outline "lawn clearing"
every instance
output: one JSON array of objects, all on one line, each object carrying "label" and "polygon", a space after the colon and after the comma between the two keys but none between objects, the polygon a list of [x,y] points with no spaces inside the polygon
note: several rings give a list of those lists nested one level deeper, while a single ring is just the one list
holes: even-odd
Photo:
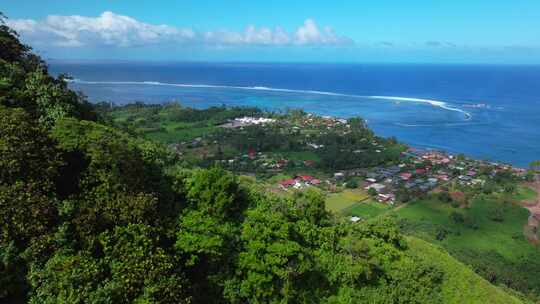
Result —
[{"label": "lawn clearing", "polygon": [[352,216],[357,216],[366,219],[373,218],[382,214],[386,212],[392,208],[385,204],[370,200],[366,200],[359,203],[354,204],[350,207],[343,210],[342,213]]},{"label": "lawn clearing", "polygon": [[517,187],[517,194],[514,195],[514,198],[519,201],[524,201],[533,200],[537,197],[537,193],[532,189],[526,186],[521,186]]},{"label": "lawn clearing", "polygon": [[347,189],[343,191],[338,193],[333,193],[328,195],[326,201],[326,208],[330,211],[338,213],[352,206],[357,203],[369,198],[369,195],[364,191],[360,189]]}]

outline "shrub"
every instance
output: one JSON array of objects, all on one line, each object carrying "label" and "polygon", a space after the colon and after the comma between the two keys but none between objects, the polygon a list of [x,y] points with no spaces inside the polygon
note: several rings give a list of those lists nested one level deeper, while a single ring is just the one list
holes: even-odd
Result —
[{"label": "shrub", "polygon": [[449,216],[452,221],[453,222],[457,224],[458,223],[464,223],[465,219],[465,217],[461,213],[454,211]]}]

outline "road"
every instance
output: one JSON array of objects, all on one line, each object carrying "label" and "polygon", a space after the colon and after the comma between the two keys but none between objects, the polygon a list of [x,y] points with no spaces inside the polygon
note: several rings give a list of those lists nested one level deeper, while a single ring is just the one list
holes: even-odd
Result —
[{"label": "road", "polygon": [[523,202],[523,207],[530,211],[530,215],[527,223],[524,227],[524,233],[527,238],[531,243],[535,244],[539,244],[538,232],[538,228],[540,223],[540,179],[538,175],[535,181],[527,184],[528,187],[535,191],[536,191],[537,195],[536,199]]}]

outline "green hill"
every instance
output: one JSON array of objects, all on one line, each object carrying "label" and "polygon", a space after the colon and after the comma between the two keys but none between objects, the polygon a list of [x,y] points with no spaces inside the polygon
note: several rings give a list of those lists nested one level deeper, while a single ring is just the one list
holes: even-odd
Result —
[{"label": "green hill", "polygon": [[523,303],[520,299],[511,295],[501,288],[493,285],[475,273],[470,269],[452,257],[443,249],[420,239],[413,237],[407,237],[408,244],[410,248],[410,254],[415,256],[428,263],[436,264],[443,269],[445,274],[442,283],[442,288],[441,292],[443,303],[492,303],[490,304],[502,303],[506,304],[513,303]]},{"label": "green hill", "polygon": [[[418,237],[431,243],[438,244],[458,260],[472,267],[477,273],[491,282],[508,286],[524,294],[529,295],[531,299],[537,298],[539,292],[540,280],[536,274],[540,271],[539,251],[538,247],[531,245],[523,235],[523,226],[527,222],[528,214],[527,210],[516,204],[522,198],[520,192],[513,195],[504,195],[496,194],[479,196],[471,201],[470,208],[455,208],[436,199],[430,198],[414,202],[394,212],[398,218],[403,232]],[[493,213],[497,210],[501,210],[500,217],[495,218]]]}]

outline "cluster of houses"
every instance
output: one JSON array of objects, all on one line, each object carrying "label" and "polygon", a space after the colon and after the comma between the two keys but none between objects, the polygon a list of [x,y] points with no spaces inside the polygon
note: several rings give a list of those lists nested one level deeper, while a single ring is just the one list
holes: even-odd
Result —
[{"label": "cluster of houses", "polygon": [[[424,193],[450,182],[465,186],[484,185],[487,171],[492,178],[499,170],[512,170],[517,174],[525,174],[525,170],[513,168],[503,164],[491,163],[459,157],[443,152],[431,150],[421,150],[411,148],[402,153],[401,163],[395,165],[370,168],[361,168],[337,172],[331,177],[324,180],[324,185],[328,184],[334,187],[351,177],[363,178],[362,188],[370,192],[375,192],[378,201],[394,205],[396,201],[396,196],[398,192],[403,190],[412,193]],[[315,163],[311,160],[289,160],[277,154],[260,152],[250,149],[247,153],[219,161],[233,170],[244,171],[264,170],[268,172],[277,172],[282,170],[286,167],[303,167],[309,170]],[[287,125],[293,124],[292,129],[313,128],[325,134],[326,129],[338,128],[339,132],[348,132],[350,128],[347,120],[330,117],[322,117],[309,114],[293,121],[283,122]],[[300,175],[293,178],[280,181],[279,186],[282,190],[295,189],[302,189],[308,187],[321,185],[321,180],[309,175]],[[232,120],[221,126],[225,128],[240,128],[244,126],[277,123],[276,119],[261,117],[240,117]],[[362,138],[365,143],[352,152],[356,154],[369,153],[382,153],[385,149],[384,145],[374,139]],[[180,154],[185,146],[196,147],[203,145],[205,141],[200,137],[188,142],[171,146]],[[306,148],[315,150],[324,148],[324,145],[316,143],[307,133],[305,143]]]},{"label": "cluster of houses", "polygon": [[322,128],[331,129],[339,126],[343,126],[349,128],[348,121],[345,119],[337,118],[329,116],[324,116],[320,117],[312,114],[308,114],[299,119],[298,123],[300,127],[312,127],[315,125],[321,126]]},{"label": "cluster of houses", "polygon": [[[441,185],[452,182],[462,186],[481,186],[486,182],[486,178],[492,178],[500,171],[510,170],[516,175],[524,175],[526,170],[512,167],[507,165],[457,157],[440,151],[410,149],[403,153],[404,159],[403,163],[387,167],[379,167],[367,170],[363,169],[351,170],[334,174],[335,178],[344,178],[348,176],[365,176],[363,187],[366,191],[376,192],[378,201],[394,204],[396,199],[396,193],[401,190],[423,193],[430,191]],[[484,176],[479,176],[482,169]]]},{"label": "cluster of houses", "polygon": [[285,167],[289,167],[309,169],[315,166],[315,161],[307,159],[305,160],[291,160],[280,155],[271,153],[257,152],[253,149],[249,149],[247,153],[239,155],[233,158],[220,160],[221,164],[230,169],[243,171],[246,170],[263,170],[271,172],[277,172],[282,171]]},{"label": "cluster of houses", "polygon": [[[395,166],[375,168],[366,173],[366,177],[364,185],[364,190],[374,189],[377,193],[377,199],[381,202],[387,202],[394,205],[397,192],[403,189],[412,192],[427,192],[442,184],[446,183],[457,177],[458,182],[476,182],[473,178],[478,172],[466,164],[461,168],[456,165],[457,161],[455,157],[438,151],[423,151],[414,149],[410,149],[402,154],[407,161]],[[464,173],[455,176],[455,171]]]},{"label": "cluster of houses", "polygon": [[316,186],[321,184],[320,180],[312,176],[308,175],[299,175],[292,179],[288,179],[280,181],[279,184],[282,189],[285,190],[292,188],[295,189],[300,189],[314,185]]}]

